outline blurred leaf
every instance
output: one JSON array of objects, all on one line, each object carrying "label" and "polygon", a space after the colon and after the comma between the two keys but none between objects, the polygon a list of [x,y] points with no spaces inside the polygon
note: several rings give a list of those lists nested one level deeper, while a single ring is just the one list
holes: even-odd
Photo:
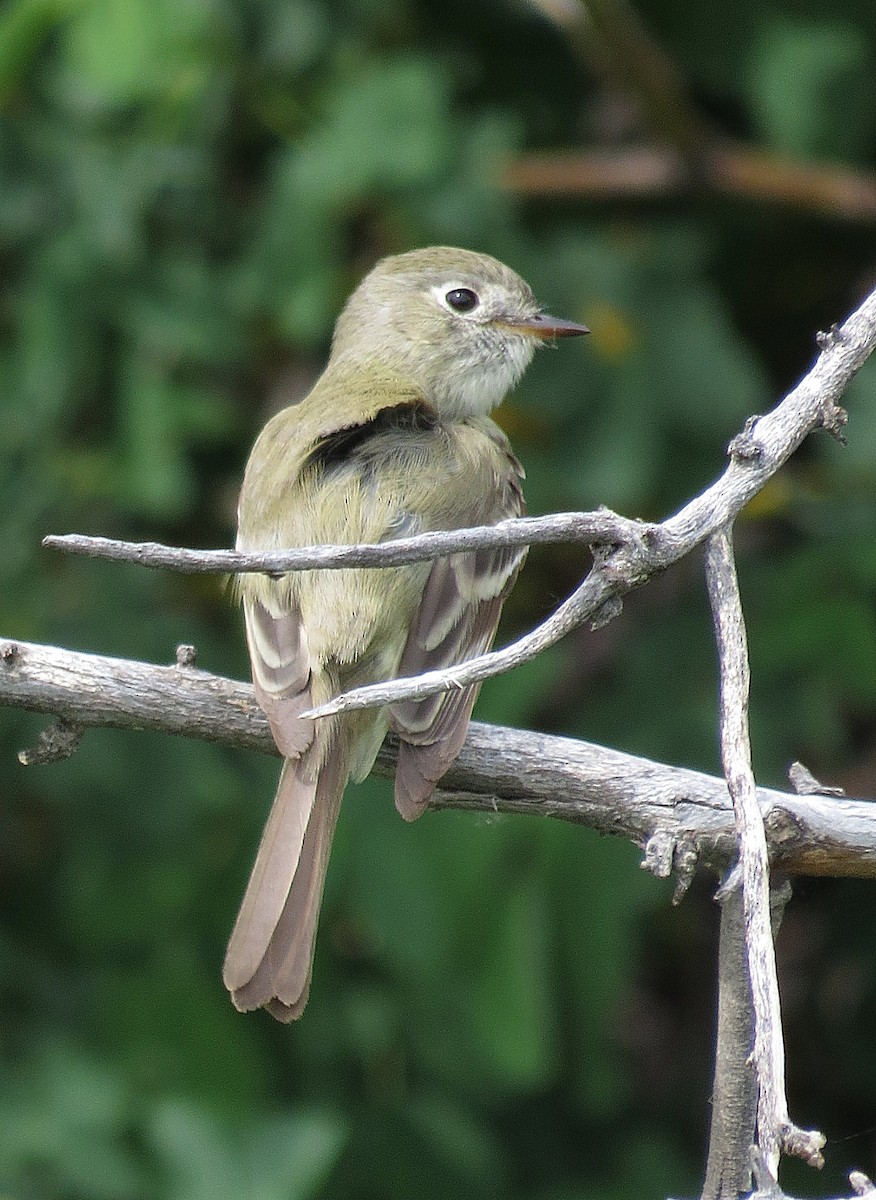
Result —
[{"label": "blurred leaf", "polygon": [[282,5],[268,7],[261,33],[261,51],[264,61],[273,69],[297,72],[312,64],[319,54],[326,48],[331,36],[331,22],[328,13],[315,0],[288,0]]},{"label": "blurred leaf", "polygon": [[533,879],[524,877],[515,889],[505,893],[501,908],[493,913],[497,927],[492,946],[472,988],[471,997],[475,1029],[492,1073],[502,1088],[529,1090],[545,1086],[550,1082],[557,1067],[556,1017],[552,1009],[550,983],[550,941],[546,906]]},{"label": "blurred leaf", "polygon": [[65,26],[64,48],[69,70],[80,86],[89,90],[98,102],[117,105],[146,100],[155,94],[174,92],[189,94],[200,89],[206,82],[207,64],[204,49],[211,22],[218,14],[216,5],[187,0],[81,0],[78,11]]},{"label": "blurred leaf", "polygon": [[655,901],[654,882],[636,870],[636,850],[618,841],[600,842],[583,833],[575,842],[551,830],[551,865],[555,874],[563,985],[577,1034],[569,1050],[578,1098],[585,1110],[605,1114],[616,1110],[626,1102],[627,1074],[620,1069],[619,1026],[622,1004],[636,960],[636,928],[641,912]]},{"label": "blurred leaf", "polygon": [[865,35],[847,20],[834,15],[811,21],[781,17],[762,22],[751,65],[752,108],[763,135],[780,151],[803,158],[855,159],[867,151],[876,130],[876,96],[873,88],[874,54]]},{"label": "blurred leaf", "polygon": [[454,1169],[466,1178],[490,1191],[500,1188],[505,1175],[502,1151],[484,1122],[440,1094],[414,1096],[408,1110],[409,1120],[417,1127],[439,1155]]},{"label": "blurred leaf", "polygon": [[180,1102],[168,1101],[156,1111],[151,1130],[156,1150],[163,1159],[170,1178],[167,1200],[304,1200],[315,1195],[339,1154],[344,1142],[343,1124],[331,1113],[303,1112],[278,1119],[232,1137],[203,1111]]},{"label": "blurred leaf", "polygon": [[185,391],[173,384],[160,369],[143,357],[130,362],[121,389],[123,432],[123,455],[119,473],[129,500],[141,509],[161,516],[179,512],[190,497],[190,475],[181,451],[185,443],[180,438],[180,403]]},{"label": "blurred leaf", "polygon": [[30,65],[42,42],[79,0],[9,0],[0,18],[0,105],[6,100],[10,91],[18,82]]},{"label": "blurred leaf", "polygon": [[38,1194],[30,1189],[38,1188],[40,1197],[87,1196],[99,1200],[121,1200],[126,1197],[145,1195],[145,1173],[132,1162],[123,1143],[135,1109],[120,1077],[89,1060],[80,1050],[60,1043],[46,1042],[24,1075],[4,1087],[0,1113],[5,1135],[0,1143],[0,1182],[22,1194]]}]

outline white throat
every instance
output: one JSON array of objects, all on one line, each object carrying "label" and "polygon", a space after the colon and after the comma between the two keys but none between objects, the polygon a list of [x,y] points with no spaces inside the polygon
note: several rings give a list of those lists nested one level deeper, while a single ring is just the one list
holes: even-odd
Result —
[{"label": "white throat", "polygon": [[502,349],[455,372],[440,376],[440,383],[433,385],[434,399],[441,414],[450,418],[485,415],[501,403],[509,391],[517,384],[533,357],[537,345],[534,338],[520,336],[503,339]]}]

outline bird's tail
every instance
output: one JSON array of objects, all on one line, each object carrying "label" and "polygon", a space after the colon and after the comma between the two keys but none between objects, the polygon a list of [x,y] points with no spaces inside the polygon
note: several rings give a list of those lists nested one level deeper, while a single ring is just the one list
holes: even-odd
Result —
[{"label": "bird's tail", "polygon": [[309,993],[317,924],[331,844],[348,773],[347,756],[342,745],[336,743],[317,773],[308,765],[309,755],[285,760],[276,795],[226,955],[222,977],[236,1007],[243,1012],[265,1006],[274,1017],[286,1023],[302,1015]]}]

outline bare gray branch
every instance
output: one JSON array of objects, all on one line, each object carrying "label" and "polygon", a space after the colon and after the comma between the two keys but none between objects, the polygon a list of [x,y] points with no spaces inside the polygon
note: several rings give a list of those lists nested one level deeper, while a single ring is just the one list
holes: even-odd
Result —
[{"label": "bare gray branch", "polygon": [[41,544],[46,547],[84,556],[127,562],[185,573],[255,573],[278,574],[292,570],[337,569],[353,567],[382,568],[427,560],[443,555],[489,547],[514,547],[540,543],[623,544],[642,544],[653,527],[602,509],[593,512],[563,513],[537,517],[510,519],[493,525],[448,531],[435,531],[374,545],[328,545],[261,553],[232,550],[198,550],[168,546],[152,542],[135,543],[76,534],[47,535]]},{"label": "bare gray branch", "polygon": [[748,975],[751,991],[753,1026],[753,1047],[751,1055],[757,1089],[757,1143],[766,1167],[774,1182],[778,1179],[779,1160],[782,1150],[803,1157],[812,1165],[822,1166],[821,1150],[826,1139],[819,1132],[799,1130],[790,1122],[785,1086],[783,1029],[770,915],[770,870],[767,840],[751,762],[748,715],[750,677],[746,635],[729,526],[708,538],[705,560],[706,578],[716,634],[720,671],[720,721],[722,764],[735,811],[739,842],[739,871],[742,893]]},{"label": "bare gray branch", "polygon": [[[463,750],[436,794],[431,807],[550,816],[626,838],[640,847],[663,845],[662,862],[697,857],[703,866],[723,871],[737,853],[733,814],[724,780],[689,770],[660,764],[572,739],[473,723]],[[251,686],[184,665],[160,666],[81,653],[12,640],[0,640],[0,703],[62,718],[75,725],[159,731],[277,755],[265,716],[257,706]],[[762,788],[757,790],[774,864],[785,873],[876,878],[876,803],[822,796],[800,796]],[[396,753],[389,739],[378,757],[378,773],[391,775]]]},{"label": "bare gray branch", "polygon": [[720,892],[721,916],[718,956],[718,1002],[715,1059],[707,1167],[700,1200],[735,1200],[751,1188],[750,1146],[754,1143],[757,1102],[755,1079],[749,1052],[752,1041],[752,1014],[746,955],[744,920],[741,889],[735,888]]},{"label": "bare gray branch", "polygon": [[337,569],[353,566],[385,567],[478,548],[564,541],[616,546],[615,551],[601,556],[580,586],[542,625],[509,646],[442,670],[354,689],[303,715],[320,717],[354,709],[379,706],[465,686],[509,670],[533,658],[579,626],[610,611],[609,604],[662,569],[680,559],[733,518],[767,482],[815,427],[837,433],[846,419],[837,401],[876,345],[876,289],[844,324],[819,337],[821,352],[812,369],[777,407],[765,416],[749,418],[742,433],[730,443],[731,465],[709,488],[660,525],[648,525],[607,512],[558,514],[457,531],[433,532],[376,546],[324,546],[261,554],[172,548],[152,543],[131,543],[73,535],[48,535],[42,544],[71,552],[194,573],[258,571],[276,574],[286,570]]},{"label": "bare gray branch", "polygon": [[355,689],[305,715],[319,716],[408,699],[420,699],[432,693],[467,686],[526,662],[579,626],[594,618],[607,602],[646,581],[653,573],[679,560],[716,531],[727,525],[771,478],[812,430],[823,427],[834,432],[843,426],[845,415],[837,403],[851,380],[876,347],[876,289],[844,323],[821,341],[822,351],[810,371],[776,408],[763,417],[750,418],[743,433],[731,443],[731,464],[717,481],[663,524],[647,527],[647,536],[636,543],[625,543],[614,553],[595,563],[592,571],[572,596],[542,625],[509,646],[444,670]]}]

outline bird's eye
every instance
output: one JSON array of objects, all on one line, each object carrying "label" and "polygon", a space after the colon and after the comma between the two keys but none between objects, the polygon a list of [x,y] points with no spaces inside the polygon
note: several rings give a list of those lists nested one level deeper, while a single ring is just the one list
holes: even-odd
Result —
[{"label": "bird's eye", "polygon": [[467,288],[454,288],[446,293],[445,300],[448,306],[454,311],[460,313],[466,313],[471,311],[476,308],[479,303],[479,298],[475,292]]}]

